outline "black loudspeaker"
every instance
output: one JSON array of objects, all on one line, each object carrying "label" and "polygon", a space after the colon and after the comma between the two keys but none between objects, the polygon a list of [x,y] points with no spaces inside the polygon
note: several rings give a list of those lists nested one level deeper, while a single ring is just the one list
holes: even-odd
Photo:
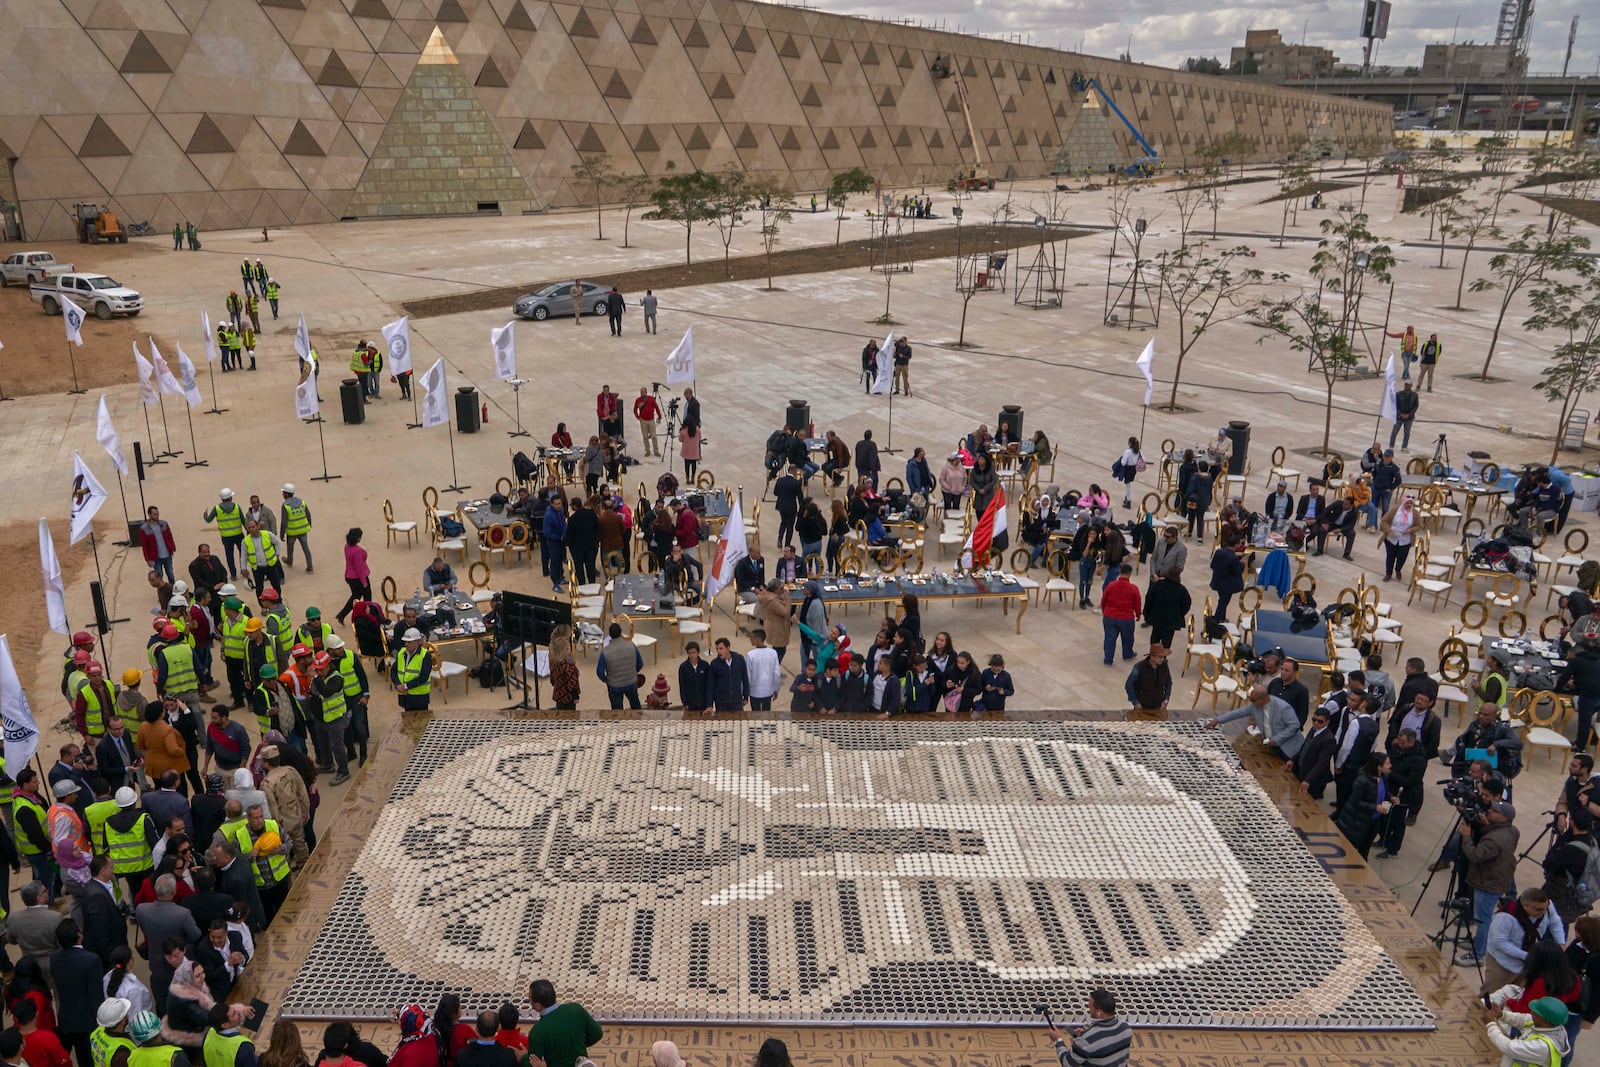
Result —
[{"label": "black loudspeaker", "polygon": [[512,641],[537,645],[548,645],[554,628],[559,625],[572,625],[572,606],[566,601],[543,598],[507,591],[502,593],[499,614],[501,636]]},{"label": "black loudspeaker", "polygon": [[810,413],[809,404],[803,399],[790,399],[785,415],[785,427],[791,431],[806,433],[810,423]]},{"label": "black loudspeaker", "polygon": [[343,423],[358,425],[363,423],[365,402],[358,379],[347,379],[341,382],[339,389]]},{"label": "black loudspeaker", "polygon": [[455,395],[456,429],[463,434],[479,432],[481,424],[481,410],[477,389],[473,386],[459,386]]},{"label": "black loudspeaker", "polygon": [[135,441],[133,444],[137,476],[137,480],[141,482],[145,480],[145,467],[142,452],[141,442]]},{"label": "black loudspeaker", "polygon": [[98,633],[103,635],[109,632],[111,628],[110,616],[105,603],[103,587],[99,581],[91,581],[89,586],[95,619],[95,625]]},{"label": "black loudspeaker", "polygon": [[997,418],[997,430],[1002,427],[1009,431],[1011,440],[1022,441],[1023,411],[1019,405],[1005,405]]}]

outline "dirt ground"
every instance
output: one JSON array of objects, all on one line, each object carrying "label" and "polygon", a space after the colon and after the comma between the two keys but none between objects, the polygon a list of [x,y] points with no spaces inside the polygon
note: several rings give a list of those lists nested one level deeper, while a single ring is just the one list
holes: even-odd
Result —
[{"label": "dirt ground", "polygon": [[1584,222],[1600,226],[1600,201],[1594,200],[1547,196],[1534,196],[1530,198],[1548,207],[1568,214]]},{"label": "dirt ground", "polygon": [[[598,281],[633,295],[647,288],[661,290],[722,282],[767,279],[770,270],[766,255],[732,257],[725,266],[721,259],[706,259],[687,265],[651,268],[608,275]],[[1030,247],[1038,245],[1038,233],[1032,226],[981,224],[961,227],[960,234],[948,227],[905,234],[904,258],[913,261],[955,256],[959,242],[963,254],[983,249],[1001,251],[1021,243]],[[775,252],[771,257],[770,272],[773,277],[819,273],[868,266],[882,253],[881,242],[853,240],[834,246],[802,248]],[[519,285],[405,302],[404,309],[413,319],[508,307],[522,295],[558,279],[545,278]],[[1084,235],[1088,232],[1063,226],[1050,229],[1049,240],[1058,241]]]},{"label": "dirt ground", "polygon": [[[8,620],[7,635],[13,658],[23,679],[29,677],[35,660],[42,648],[65,650],[71,638],[47,630],[42,579],[38,550],[37,519],[0,525],[0,557],[14,580],[0,584],[0,617]],[[68,596],[67,607],[69,621],[76,628],[93,630],[91,610],[86,594],[75,599],[72,594],[85,567],[92,573],[93,563],[87,540],[76,546],[69,546],[69,523],[64,519],[49,523]],[[64,716],[65,706],[57,691],[26,685],[33,714],[48,742],[57,721]],[[100,516],[116,520],[95,523],[103,559],[109,542],[119,536],[120,510],[115,498],[103,504]],[[40,753],[54,748],[41,742]]]},{"label": "dirt ground", "polygon": [[[131,355],[131,343],[136,341],[148,357],[145,325],[140,318],[116,318],[106,322],[89,315],[81,331],[84,343],[69,354],[62,317],[45,315],[24,288],[10,287],[0,292],[0,345],[0,386],[9,397],[63,392],[72,388],[74,362],[79,387],[91,390],[135,381],[135,367]],[[171,356],[175,350],[164,336],[155,335],[164,355]]]}]

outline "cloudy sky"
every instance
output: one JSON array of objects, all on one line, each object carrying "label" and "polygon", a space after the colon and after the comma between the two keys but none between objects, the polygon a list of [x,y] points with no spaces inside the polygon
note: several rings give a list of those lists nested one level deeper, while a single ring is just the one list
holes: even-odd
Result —
[{"label": "cloudy sky", "polygon": [[[1247,28],[1278,28],[1285,39],[1328,47],[1345,62],[1359,63],[1362,45],[1357,36],[1361,9],[1360,0],[1285,2],[1255,6],[1226,6],[1198,11],[1185,0],[1123,0],[1118,4],[1084,0],[930,0],[896,3],[886,0],[808,0],[809,4],[830,11],[890,19],[912,18],[926,24],[994,34],[1030,34],[1033,44],[1082,50],[1112,57],[1130,47],[1134,60],[1171,67],[1190,55],[1216,56],[1226,62],[1230,47],[1241,45]],[[1451,41],[1493,43],[1499,0],[1395,0],[1388,40],[1381,42],[1376,62],[1402,67],[1420,63],[1424,45]],[[1560,72],[1570,23],[1583,0],[1537,0],[1529,70],[1536,72]],[[1591,7],[1579,27],[1570,70],[1574,73],[1595,74],[1600,44],[1600,11]]]}]

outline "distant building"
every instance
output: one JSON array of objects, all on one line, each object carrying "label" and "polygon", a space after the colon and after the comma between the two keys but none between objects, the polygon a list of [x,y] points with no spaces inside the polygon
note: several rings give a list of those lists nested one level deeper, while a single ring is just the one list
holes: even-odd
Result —
[{"label": "distant building", "polygon": [[1278,29],[1247,30],[1245,46],[1232,48],[1230,55],[1230,73],[1255,73],[1291,78],[1331,77],[1340,61],[1329,49],[1313,46],[1285,44]]},{"label": "distant building", "polygon": [[1422,77],[1486,79],[1524,76],[1527,69],[1527,57],[1518,54],[1514,45],[1484,45],[1468,44],[1430,44],[1425,47],[1422,68]]}]

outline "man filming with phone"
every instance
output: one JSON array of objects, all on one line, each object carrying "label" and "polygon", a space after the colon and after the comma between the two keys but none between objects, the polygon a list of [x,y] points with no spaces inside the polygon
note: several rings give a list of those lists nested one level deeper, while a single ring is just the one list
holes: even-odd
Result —
[{"label": "man filming with phone", "polygon": [[1048,1032],[1054,1041],[1055,1051],[1061,1067],[1123,1067],[1128,1061],[1133,1038],[1131,1028],[1117,1016],[1114,995],[1106,989],[1096,988],[1090,993],[1088,1013],[1091,1021],[1087,1026],[1069,1028],[1072,1035],[1070,1045],[1064,1032],[1054,1025],[1045,1011]]}]

